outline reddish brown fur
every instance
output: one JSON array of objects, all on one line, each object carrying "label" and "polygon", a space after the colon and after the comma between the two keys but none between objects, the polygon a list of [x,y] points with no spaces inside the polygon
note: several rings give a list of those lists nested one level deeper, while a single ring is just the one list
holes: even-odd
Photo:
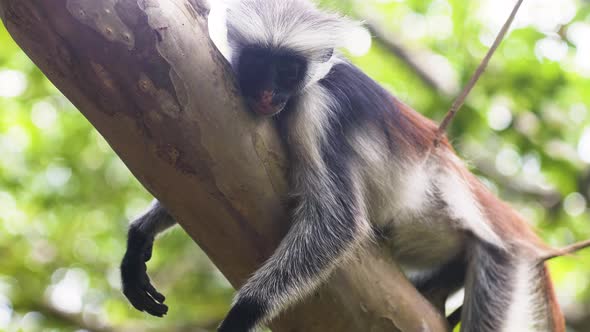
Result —
[{"label": "reddish brown fur", "polygon": [[487,218],[492,224],[496,232],[507,244],[529,250],[529,253],[534,257],[539,257],[547,252],[552,251],[552,249],[544,243],[536,234],[528,223],[510,206],[492,193],[472,174],[468,170],[464,170],[464,175],[469,181],[473,193],[483,209]]},{"label": "reddish brown fur", "polygon": [[542,286],[544,287],[547,306],[547,310],[546,315],[552,319],[550,321],[553,332],[565,332],[565,321],[564,317],[557,300],[553,284],[551,280],[549,271],[546,264],[545,262],[543,266],[542,282]]},{"label": "reddish brown fur", "polygon": [[[475,197],[482,207],[487,218],[493,224],[494,230],[509,244],[525,244],[536,253],[538,249],[544,252],[553,250],[540,240],[531,227],[514,209],[491,193],[465,166],[454,163],[446,158],[444,154],[437,153],[448,167],[454,168],[469,184]],[[420,149],[417,153],[430,151],[439,152],[433,149],[441,149],[438,151],[454,151],[446,138],[441,139],[441,144],[438,148],[434,148],[434,143],[438,127],[433,121],[423,116],[402,102],[394,98],[393,103],[400,113],[401,119],[395,119],[395,138],[409,146],[408,151],[416,151],[416,146]]]},{"label": "reddish brown fur", "polygon": [[[418,155],[430,151],[434,146],[434,142],[436,138],[437,125],[432,121],[416,111],[393,96],[393,105],[400,114],[392,114],[390,126],[390,133],[395,141],[404,145],[405,152],[413,152]],[[440,148],[451,148],[446,137],[441,143]]]},{"label": "reddish brown fur", "polygon": [[[393,105],[400,114],[392,114],[390,127],[392,138],[398,143],[402,143],[405,152],[416,157],[425,157],[429,153],[435,154],[448,167],[460,173],[462,177],[470,186],[473,194],[481,206],[486,217],[490,222],[494,230],[507,245],[509,250],[528,256],[533,261],[538,260],[541,265],[541,258],[555,250],[544,243],[536,234],[531,226],[508,204],[499,199],[468,170],[463,164],[449,160],[447,152],[455,153],[445,136],[441,141],[439,147],[435,148],[434,143],[437,136],[437,126],[434,122],[415,111],[410,107],[393,97]],[[549,319],[553,332],[565,332],[564,318],[559,306],[547,267],[543,265],[539,278],[539,284],[545,297],[546,311],[543,315]]]},{"label": "reddish brown fur", "polygon": [[475,197],[482,207],[486,216],[502,239],[511,244],[525,244],[536,253],[538,249],[544,252],[553,250],[540,240],[531,227],[514,209],[491,193],[466,167],[447,160],[446,156],[434,149],[455,153],[445,136],[441,141],[441,145],[437,148],[433,148],[438,127],[433,121],[425,117],[394,97],[394,105],[399,110],[401,119],[395,119],[395,137],[406,144],[411,144],[408,150],[416,150],[417,145],[422,153],[432,151],[437,154],[448,167],[454,168],[469,184]]}]

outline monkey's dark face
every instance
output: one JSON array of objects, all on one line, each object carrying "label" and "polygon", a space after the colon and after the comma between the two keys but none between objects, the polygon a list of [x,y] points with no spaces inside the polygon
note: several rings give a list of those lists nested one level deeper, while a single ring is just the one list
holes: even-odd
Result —
[{"label": "monkey's dark face", "polygon": [[308,68],[307,62],[304,57],[289,51],[264,48],[260,47],[245,47],[235,61],[234,66],[242,93],[251,109],[258,114],[268,116],[276,114],[283,110],[291,97],[297,94],[299,90],[303,87]]}]

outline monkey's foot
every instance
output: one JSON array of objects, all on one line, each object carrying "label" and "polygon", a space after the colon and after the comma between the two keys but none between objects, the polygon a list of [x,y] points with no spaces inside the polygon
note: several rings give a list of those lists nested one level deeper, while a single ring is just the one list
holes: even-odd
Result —
[{"label": "monkey's foot", "polygon": [[139,311],[144,311],[152,315],[160,317],[164,316],[168,312],[168,308],[164,303],[165,297],[154,288],[147,273],[147,268],[146,263],[151,257],[153,239],[149,239],[137,229],[131,228],[128,235],[128,246],[125,255],[121,264],[121,272],[123,292],[132,305]]}]

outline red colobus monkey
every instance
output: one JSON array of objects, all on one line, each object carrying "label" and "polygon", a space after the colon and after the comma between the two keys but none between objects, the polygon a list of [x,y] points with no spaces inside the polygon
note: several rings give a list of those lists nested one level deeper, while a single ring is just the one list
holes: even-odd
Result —
[{"label": "red colobus monkey", "polygon": [[[436,125],[402,103],[334,50],[345,45],[351,33],[362,26],[336,14],[323,12],[306,0],[230,0],[227,9],[228,41],[232,51],[231,63],[246,101],[254,113],[275,118],[288,147],[291,162],[290,187],[295,203],[291,212],[293,226],[274,253],[254,274],[239,291],[229,313],[219,328],[220,332],[248,332],[266,323],[290,305],[314,291],[339,263],[359,247],[374,240],[389,251],[421,291],[465,288],[461,331],[495,332],[564,331],[564,323],[543,258],[552,252],[513,209],[496,197],[470,173],[445,140],[435,149]],[[160,317],[167,312],[163,296],[150,284],[145,263],[150,258],[155,235],[176,223],[160,204],[156,201],[150,210],[130,225],[128,248],[121,267],[124,293],[137,309]]]}]

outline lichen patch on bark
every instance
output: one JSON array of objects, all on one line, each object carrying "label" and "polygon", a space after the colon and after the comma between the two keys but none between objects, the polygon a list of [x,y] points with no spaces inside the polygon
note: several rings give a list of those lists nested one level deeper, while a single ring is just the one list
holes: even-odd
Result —
[{"label": "lichen patch on bark", "polygon": [[105,0],[101,1],[91,0],[68,0],[66,5],[69,12],[79,21],[95,30],[108,40],[114,42],[118,42],[126,45],[130,51],[135,47],[135,38],[131,30],[125,24],[118,15],[115,8],[118,0]]},{"label": "lichen patch on bark", "polygon": [[167,115],[171,117],[176,117],[181,110],[181,108],[176,99],[169,92],[164,89],[158,89],[151,80],[145,73],[141,73],[140,78],[138,84],[139,90],[143,93],[150,96],[155,99],[158,103],[162,111]]},{"label": "lichen patch on bark", "polygon": [[103,86],[110,90],[114,90],[116,88],[115,85],[113,77],[111,75],[102,65],[92,61],[90,63],[93,70],[100,82],[102,82]]}]

